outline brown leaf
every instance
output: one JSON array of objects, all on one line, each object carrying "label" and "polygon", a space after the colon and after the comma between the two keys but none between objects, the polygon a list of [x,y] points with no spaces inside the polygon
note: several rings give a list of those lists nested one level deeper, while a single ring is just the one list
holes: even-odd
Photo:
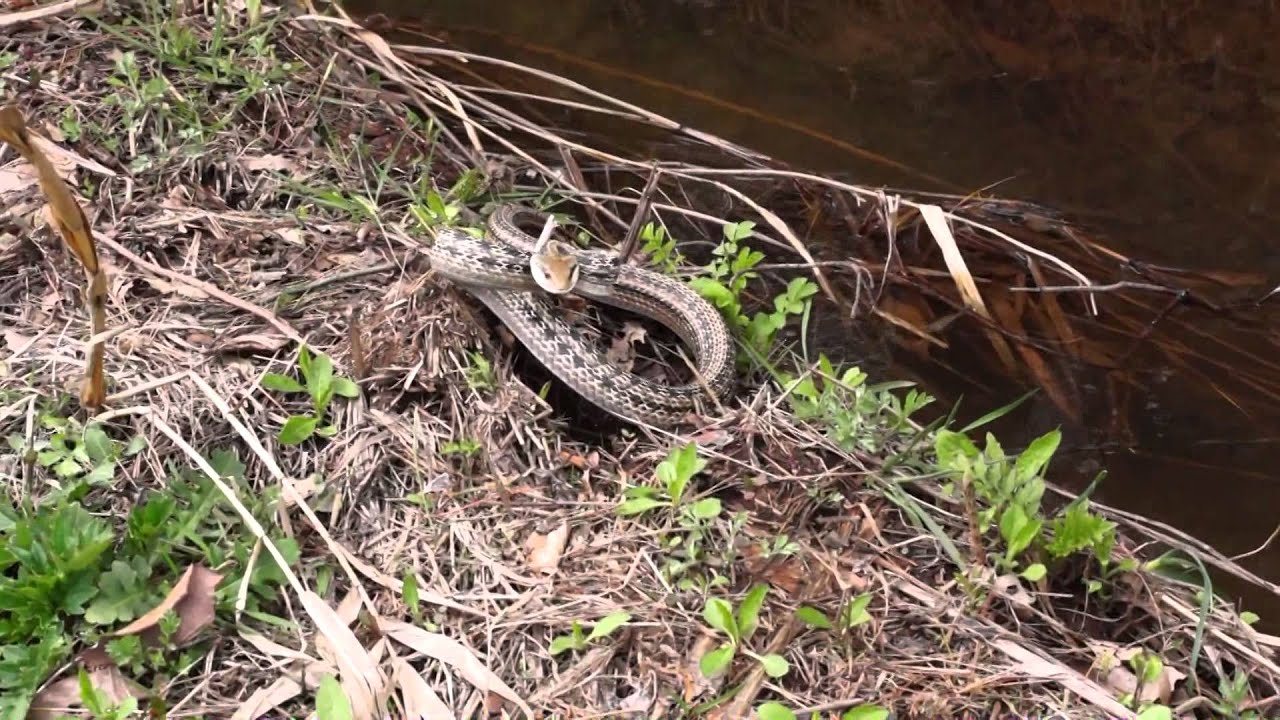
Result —
[{"label": "brown leaf", "polygon": [[408,662],[397,656],[392,656],[395,682],[400,691],[406,716],[417,718],[447,718],[451,720],[455,717],[448,707],[434,692],[430,686],[413,668]]},{"label": "brown leaf", "polygon": [[200,565],[191,565],[160,604],[124,628],[112,634],[116,637],[138,634],[146,645],[156,642],[159,621],[169,609],[173,609],[179,619],[179,625],[171,640],[179,647],[191,641],[199,632],[212,623],[214,616],[214,590],[223,576]]},{"label": "brown leaf", "polygon": [[279,155],[270,154],[268,155],[242,158],[239,163],[246,171],[279,171],[293,174],[297,169],[297,165],[291,160]]},{"label": "brown leaf", "polygon": [[39,692],[33,700],[27,716],[27,720],[52,720],[66,714],[69,710],[82,707],[80,695],[78,669],[83,668],[87,673],[94,687],[105,695],[109,703],[116,704],[131,696],[140,700],[146,699],[148,693],[141,685],[124,676],[119,668],[102,649],[91,648],[80,655],[73,672],[49,685]]},{"label": "brown leaf", "polygon": [[207,293],[197,287],[184,283],[173,283],[157,277],[149,276],[144,276],[143,280],[153,288],[159,292],[166,294],[177,294],[192,299],[200,300],[209,298]]},{"label": "brown leaf", "polygon": [[427,656],[453,666],[474,686],[483,691],[497,694],[516,705],[529,718],[535,717],[532,708],[496,674],[482,663],[472,651],[457,641],[443,634],[429,632],[406,623],[390,620],[380,620],[379,625],[385,635]]},{"label": "brown leaf", "polygon": [[382,695],[384,680],[376,664],[370,657],[368,652],[337,612],[313,591],[302,591],[299,596],[304,608],[317,627],[319,635],[316,639],[316,645],[322,656],[339,668],[339,681],[352,706],[353,716],[359,720],[371,719],[377,716],[378,697]]},{"label": "brown leaf", "polygon": [[[255,720],[271,716],[271,711],[303,693],[304,689],[297,678],[299,674],[296,667],[288,667],[270,686],[258,688],[231,716],[231,720]],[[317,686],[324,675],[336,675],[337,671],[332,665],[322,662],[304,664],[303,679],[309,692]]]},{"label": "brown leaf", "polygon": [[644,340],[646,336],[646,330],[636,323],[628,321],[624,323],[623,335],[613,340],[606,354],[606,360],[626,370],[630,370],[635,357],[634,345]]},{"label": "brown leaf", "polygon": [[5,330],[2,336],[11,353],[15,353],[24,348],[31,342],[32,338],[12,330]]},{"label": "brown leaf", "polygon": [[226,338],[216,346],[217,352],[227,352],[259,351],[266,353],[272,353],[282,348],[289,343],[289,339],[282,335],[274,335],[258,333],[248,333]]},{"label": "brown leaf", "polygon": [[560,525],[551,532],[545,535],[536,533],[530,536],[524,545],[529,552],[528,564],[531,569],[551,575],[557,567],[567,542],[569,528],[566,521],[561,521]]}]

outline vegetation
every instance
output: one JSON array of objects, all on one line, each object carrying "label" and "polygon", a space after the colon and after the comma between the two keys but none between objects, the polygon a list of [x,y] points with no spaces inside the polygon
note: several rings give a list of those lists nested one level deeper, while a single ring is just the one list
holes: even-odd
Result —
[{"label": "vegetation", "polygon": [[[545,165],[570,144],[562,139],[503,159],[538,172],[524,186],[501,168],[476,166],[474,150],[496,139],[489,108],[462,84],[433,81],[429,64],[393,64],[400,52],[340,22],[291,17],[258,4],[216,4],[207,16],[145,1],[118,15],[38,18],[0,44],[7,93],[28,119],[82,161],[63,167],[114,271],[106,409],[80,407],[50,372],[76,351],[73,333],[47,334],[46,328],[84,326],[67,288],[84,285],[38,210],[48,188],[0,174],[0,251],[3,328],[0,475],[9,491],[0,522],[0,720],[73,709],[99,719],[171,714],[252,717],[273,712],[330,719],[455,714],[481,706],[560,716],[581,708],[670,717],[824,718],[861,720],[979,713],[998,705],[1040,715],[1069,702],[1153,719],[1203,705],[1224,718],[1248,714],[1271,675],[1248,654],[1253,632],[1207,584],[1189,589],[1158,577],[1171,558],[1142,562],[1134,548],[1147,539],[1081,497],[1057,506],[1048,499],[1057,431],[1010,453],[989,433],[981,450],[970,436],[1010,407],[957,429],[953,417],[922,418],[936,400],[906,382],[873,383],[861,365],[807,354],[808,325],[825,293],[819,276],[766,271],[764,209],[716,220],[656,211],[639,233],[645,262],[686,280],[722,312],[738,339],[744,391],[722,416],[674,437],[624,427],[604,441],[581,439],[526,379],[465,297],[426,275],[417,250],[443,224],[478,232],[488,203],[514,199],[563,213],[595,196],[632,200],[622,190],[556,188]],[[83,60],[107,81],[79,86],[57,59],[90,32],[98,38]],[[13,77],[47,77],[70,102],[38,102]],[[732,198],[747,196],[732,185],[671,174],[666,181]],[[1197,628],[1162,622],[1182,607],[1199,611]],[[578,236],[590,244],[606,233],[584,222]],[[370,51],[358,58],[339,50],[360,42]],[[641,179],[639,162],[612,168]],[[1096,627],[1124,619],[1124,635]],[[949,686],[964,667],[966,691]],[[19,58],[14,46],[45,48]]]}]

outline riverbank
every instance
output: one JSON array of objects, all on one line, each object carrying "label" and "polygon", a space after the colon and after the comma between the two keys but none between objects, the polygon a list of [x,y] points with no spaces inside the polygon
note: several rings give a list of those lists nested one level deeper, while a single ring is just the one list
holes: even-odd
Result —
[{"label": "riverbank", "polygon": [[[64,702],[77,697],[73,659],[114,699],[148,695],[171,716],[299,717],[343,698],[357,717],[535,712],[540,717],[747,717],[966,717],[971,716],[1160,717],[1162,706],[1188,718],[1268,706],[1280,677],[1273,637],[1254,632],[1236,609],[1153,571],[1196,567],[1151,553],[1147,543],[1191,547],[1145,523],[1063,497],[1052,488],[1053,433],[1007,461],[995,442],[921,426],[922,394],[820,357],[795,337],[822,304],[837,308],[893,279],[857,265],[814,265],[804,205],[835,209],[861,243],[932,231],[948,213],[875,191],[789,175],[751,152],[562,82],[512,71],[506,92],[485,86],[441,46],[395,47],[339,18],[289,14],[245,2],[207,16],[144,3],[92,18],[36,8],[0,17],[3,87],[85,209],[107,273],[106,407],[93,416],[76,405],[88,316],[78,297],[83,273],[49,225],[33,175],[10,148],[0,158],[1,431],[9,440],[0,461],[15,509],[4,512],[7,626],[0,624],[0,688],[15,719],[38,688]],[[745,348],[739,393],[691,433],[615,427],[554,385],[466,294],[433,278],[420,250],[440,224],[470,224],[495,199],[550,205],[616,241],[625,233],[655,155],[686,160],[661,166],[651,229],[640,237],[646,257],[716,296]],[[667,373],[637,333],[609,323],[601,340],[640,373]],[[581,112],[600,122],[648,127],[638,148],[566,129],[565,114]],[[953,215],[955,251],[1006,242]],[[1066,264],[1039,250],[1049,285],[1080,281]],[[560,104],[524,102],[533,82],[550,83]],[[1230,573],[1231,563],[1207,551],[1201,561]]]}]

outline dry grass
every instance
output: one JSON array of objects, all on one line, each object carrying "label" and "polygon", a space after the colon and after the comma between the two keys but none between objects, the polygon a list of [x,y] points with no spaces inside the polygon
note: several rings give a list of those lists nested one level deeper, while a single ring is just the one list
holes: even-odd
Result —
[{"label": "dry grass", "polygon": [[[550,717],[687,717],[681,708],[741,685],[719,716],[739,717],[764,699],[828,717],[864,702],[893,707],[900,718],[991,715],[1129,716],[1113,691],[1122,678],[1086,674],[1106,641],[1148,648],[1183,673],[1197,652],[1198,693],[1183,679],[1166,700],[1202,718],[1220,677],[1242,668],[1254,679],[1247,703],[1268,703],[1280,680],[1271,638],[1246,628],[1225,605],[1198,627],[1193,589],[1137,572],[1115,583],[1110,600],[1084,599],[1077,583],[1044,588],[1035,598],[996,595],[976,608],[959,583],[948,545],[972,558],[963,508],[942,494],[909,425],[875,452],[849,450],[795,415],[776,385],[757,372],[721,416],[686,436],[635,428],[601,437],[565,423],[553,408],[590,412],[566,397],[543,400],[524,378],[542,378],[461,292],[434,281],[417,250],[428,238],[410,210],[428,186],[444,191],[472,167],[485,169],[488,190],[513,196],[564,195],[598,235],[621,236],[654,156],[696,158],[700,164],[664,162],[655,210],[690,258],[706,257],[724,219],[755,219],[772,262],[813,272],[830,301],[866,303],[899,269],[820,264],[801,224],[807,203],[844,209],[865,243],[894,242],[899,210],[919,206],[896,195],[788,173],[747,151],[553,78],[517,74],[510,88],[537,81],[549,97],[518,114],[488,99],[491,89],[441,46],[395,47],[339,18],[264,13],[275,26],[259,48],[242,39],[233,61],[210,50],[211,38],[251,31],[242,11],[220,26],[207,9],[164,20],[139,4],[127,28],[115,10],[100,12],[122,37],[65,13],[15,24],[0,17],[0,56],[16,59],[1,76],[33,128],[66,149],[64,168],[98,236],[109,277],[106,422],[117,432],[143,434],[150,442],[109,487],[91,490],[83,501],[107,517],[121,517],[144,494],[167,491],[176,464],[219,475],[200,458],[231,448],[245,464],[243,480],[221,486],[238,504],[225,542],[250,542],[257,564],[288,537],[301,549],[269,611],[298,624],[287,632],[242,613],[245,597],[229,597],[207,658],[161,687],[171,717],[227,717],[263,688],[326,669],[339,671],[350,694],[435,697],[456,717],[478,717],[505,694]],[[11,153],[0,155],[0,382],[0,430],[20,433],[80,375],[86,316],[75,295],[81,273],[39,214],[42,198]],[[706,681],[691,658],[710,648],[701,591],[677,589],[662,572],[679,517],[621,519],[613,512],[627,484],[647,483],[672,448],[695,439],[708,462],[693,492],[722,499],[726,512],[710,527],[702,566],[726,581],[709,594],[738,602],[756,581],[771,587],[752,648],[784,654],[792,671],[775,681],[741,657],[728,680]],[[266,372],[289,372],[299,337],[361,383],[362,399],[340,403],[334,438],[284,447],[275,432],[300,403],[259,387]],[[1049,286],[1087,280],[1057,257],[953,215],[946,269],[963,279],[965,252],[974,241],[1038,257]],[[584,113],[650,129],[647,149],[596,146],[564,128],[567,113]],[[860,593],[870,593],[870,622],[842,637],[806,628],[793,618],[800,604],[835,612]],[[620,610],[632,616],[626,629],[578,653],[548,654],[551,638]],[[1118,556],[1129,556],[1148,541],[1187,544],[1125,519]],[[133,51],[146,103],[128,104],[136,88],[113,85],[122,51]],[[46,485],[0,456],[14,496]],[[401,595],[404,576],[416,575],[424,613],[415,619]],[[767,301],[788,278],[780,268],[752,290]],[[795,552],[767,558],[758,549],[785,533]],[[399,659],[409,661],[431,691],[406,681]],[[477,376],[475,352],[491,359],[490,377]],[[307,713],[310,689],[284,706]],[[1205,561],[1234,572],[1233,565],[1207,550]],[[225,556],[219,572],[246,561]],[[897,451],[911,461],[886,468]],[[415,637],[410,624],[438,633]]]}]

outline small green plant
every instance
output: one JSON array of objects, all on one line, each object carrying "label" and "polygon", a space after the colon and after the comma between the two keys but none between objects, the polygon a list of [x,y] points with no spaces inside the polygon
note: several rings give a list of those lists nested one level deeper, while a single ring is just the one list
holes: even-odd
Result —
[{"label": "small green plant", "polygon": [[1222,699],[1214,704],[1213,709],[1220,715],[1241,720],[1258,720],[1260,714],[1255,710],[1248,710],[1242,711],[1241,708],[1249,698],[1249,675],[1244,671],[1237,669],[1231,678],[1223,677],[1219,679],[1218,691]]},{"label": "small green plant", "polygon": [[[867,610],[872,597],[870,593],[864,593],[857,596],[842,606],[838,615],[838,624],[841,631],[849,630],[869,622],[871,617]],[[796,617],[810,626],[829,630],[835,628],[835,623],[820,610],[810,606],[802,606],[796,610]]]},{"label": "small green plant", "polygon": [[780,373],[780,381],[798,418],[821,423],[831,440],[847,451],[879,452],[904,433],[915,433],[910,417],[933,402],[933,397],[912,387],[902,400],[892,391],[911,386],[910,383],[897,382],[869,385],[867,374],[857,367],[850,367],[839,373],[825,355],[819,355],[816,371],[797,378],[785,373]]},{"label": "small green plant", "polygon": [[[41,425],[51,433],[47,437],[33,439],[31,448],[37,464],[50,470],[64,485],[55,497],[77,497],[90,487],[106,485],[114,479],[117,465],[121,459],[135,455],[146,447],[145,439],[136,435],[126,444],[113,440],[100,423],[93,422],[83,425],[73,417],[63,417],[50,413],[43,413],[40,418]],[[8,437],[8,444],[13,451],[21,453],[25,452],[25,441],[22,435],[14,434]]]},{"label": "small green plant", "polygon": [[83,667],[78,670],[78,679],[81,702],[95,720],[123,720],[132,716],[138,711],[138,699],[130,694],[118,703],[111,702],[108,694],[94,686],[88,672]]},{"label": "small green plant", "polygon": [[652,263],[665,273],[674,273],[683,259],[676,247],[675,239],[668,236],[665,227],[649,222],[644,225],[640,232],[640,239],[643,243],[642,250],[649,258]]},{"label": "small green plant", "polygon": [[317,720],[353,720],[354,712],[350,702],[337,679],[327,674],[321,678],[315,693],[315,708]]},{"label": "small green plant", "polygon": [[[764,356],[771,351],[777,332],[783,327],[790,316],[803,314],[812,296],[818,292],[818,286],[807,278],[793,278],[784,291],[774,299],[773,309],[748,316],[742,306],[742,295],[750,281],[758,277],[758,272],[753,269],[764,259],[763,253],[752,249],[742,242],[752,235],[755,224],[750,221],[726,224],[723,228],[724,240],[712,251],[715,258],[705,269],[705,275],[691,279],[690,285],[721,311],[732,330],[740,335],[753,351]],[[750,354],[743,356],[744,362]]]},{"label": "small green plant", "polygon": [[764,584],[757,584],[749,590],[736,614],[728,601],[720,598],[709,598],[704,608],[703,617],[707,624],[727,636],[727,641],[703,655],[699,662],[701,673],[707,677],[718,676],[729,668],[736,654],[740,652],[756,660],[771,678],[780,678],[789,671],[789,663],[780,654],[759,655],[746,647],[747,642],[758,627],[758,616],[769,587]]},{"label": "small green plant", "polygon": [[584,634],[581,624],[578,620],[573,620],[570,634],[557,636],[550,642],[549,651],[552,656],[558,655],[568,650],[580,651],[595,640],[607,637],[629,622],[631,618],[630,614],[623,611],[619,611],[610,614],[601,619],[594,624],[589,634]]},{"label": "small green plant", "polygon": [[491,364],[481,353],[475,351],[468,353],[472,364],[463,370],[468,387],[474,391],[489,390],[496,387],[496,377]]},{"label": "small green plant", "polygon": [[441,445],[440,450],[440,454],[445,456],[454,455],[461,455],[467,457],[474,456],[483,448],[478,441],[471,438],[463,438],[461,439],[447,442]]},{"label": "small green plant", "polygon": [[[1015,572],[1032,582],[1040,581],[1048,571],[1045,562],[1059,561],[1076,553],[1089,552],[1098,562],[1105,578],[1112,569],[1111,552],[1115,542],[1115,524],[1089,511],[1087,498],[1076,499],[1047,523],[1041,509],[1041,501],[1045,488],[1044,472],[1060,442],[1060,431],[1052,431],[1034,440],[1011,464],[998,441],[989,432],[982,452],[965,434],[943,429],[935,436],[935,448],[940,468],[959,479],[961,493],[982,501],[983,508],[972,507],[970,522],[978,536],[985,534],[995,522],[1005,549],[997,556],[996,567],[1000,572]],[[1089,579],[1085,581],[1090,592],[1102,588],[1099,579]],[[1134,563],[1124,563],[1114,569],[1130,569]],[[1023,556],[1030,556],[1033,561],[1022,565]],[[955,492],[950,482],[945,490]]]},{"label": "small green plant", "polygon": [[890,711],[886,708],[873,704],[861,704],[848,709],[845,713],[841,715],[841,720],[887,720]]},{"label": "small green plant", "polygon": [[796,720],[796,714],[780,703],[770,701],[760,704],[756,709],[756,714],[759,720]]},{"label": "small green plant", "polygon": [[338,430],[332,423],[321,426],[330,403],[335,395],[350,398],[359,397],[359,387],[350,379],[334,375],[331,360],[324,354],[312,355],[306,346],[301,346],[298,355],[298,365],[305,384],[291,377],[276,373],[267,373],[262,379],[262,386],[268,389],[288,393],[307,392],[311,399],[311,413],[306,415],[290,415],[279,432],[279,441],[285,445],[295,445],[303,442],[313,435],[332,437]]},{"label": "small green plant", "polygon": [[[617,507],[616,513],[623,516],[637,515],[664,507],[675,509],[681,507],[690,480],[707,466],[706,460],[698,456],[697,443],[688,443],[674,451],[657,466],[656,475],[661,487],[641,485],[628,488],[624,493],[625,500]],[[713,498],[708,498],[693,504],[701,508],[694,513],[703,517],[714,517],[719,514],[720,500]]]},{"label": "small green plant", "polygon": [[696,443],[689,443],[673,451],[657,466],[656,477],[660,486],[639,485],[627,488],[624,492],[624,500],[614,511],[620,516],[635,516],[665,508],[672,513],[684,532],[667,536],[662,547],[669,553],[663,567],[663,573],[670,580],[678,579],[678,585],[682,590],[705,589],[726,583],[727,579],[715,573],[709,579],[687,574],[702,562],[704,541],[714,522],[722,513],[722,504],[718,498],[705,498],[687,504],[685,500],[690,480],[705,468],[707,462],[698,456]]}]

